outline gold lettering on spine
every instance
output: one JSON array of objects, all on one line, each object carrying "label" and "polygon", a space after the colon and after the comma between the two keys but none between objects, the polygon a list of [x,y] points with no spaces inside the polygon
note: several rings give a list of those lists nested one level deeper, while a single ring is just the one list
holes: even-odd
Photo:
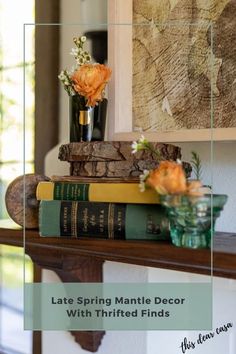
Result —
[{"label": "gold lettering on spine", "polygon": [[68,209],[66,206],[63,210],[63,232],[67,233],[68,231],[67,223],[68,217]]},{"label": "gold lettering on spine", "polygon": [[76,202],[72,202],[71,219],[71,231],[72,235],[70,236],[74,237],[77,237],[77,217],[78,203]]},{"label": "gold lettering on spine", "polygon": [[114,239],[114,211],[115,207],[114,209],[114,204],[110,203],[109,205],[108,214],[108,238],[110,239]]},{"label": "gold lettering on spine", "polygon": [[105,220],[104,215],[104,209],[102,209],[101,211],[100,209],[99,220],[99,227],[100,233],[104,233],[104,218]]},{"label": "gold lettering on spine", "polygon": [[63,200],[64,198],[64,187],[65,187],[63,183],[62,182],[61,186],[58,186],[58,197],[60,198],[57,198]]},{"label": "gold lettering on spine", "polygon": [[120,211],[118,211],[117,224],[118,231],[120,231],[121,233],[122,229],[122,212]]},{"label": "gold lettering on spine", "polygon": [[88,228],[88,218],[89,220],[88,212],[88,208],[85,208],[83,211],[83,220],[82,218],[83,224],[83,231],[86,232],[87,232]]}]

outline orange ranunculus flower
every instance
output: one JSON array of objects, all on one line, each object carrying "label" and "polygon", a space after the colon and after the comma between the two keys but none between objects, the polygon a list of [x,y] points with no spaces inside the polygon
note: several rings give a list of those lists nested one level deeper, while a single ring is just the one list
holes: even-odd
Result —
[{"label": "orange ranunculus flower", "polygon": [[197,180],[187,181],[187,194],[193,196],[201,196],[204,194],[204,190],[207,189],[203,187],[201,181]]},{"label": "orange ranunculus flower", "polygon": [[74,84],[73,86],[75,91],[81,95],[87,97],[87,106],[95,106],[97,102],[101,101],[103,97],[102,98],[103,91],[111,75],[111,69],[101,64],[83,64],[72,76],[72,80]]},{"label": "orange ranunculus flower", "polygon": [[150,172],[149,176],[146,181],[147,184],[153,188],[160,194],[174,194],[185,193],[187,189],[187,183],[185,174],[182,165],[175,162],[167,161],[162,161],[157,168]]}]

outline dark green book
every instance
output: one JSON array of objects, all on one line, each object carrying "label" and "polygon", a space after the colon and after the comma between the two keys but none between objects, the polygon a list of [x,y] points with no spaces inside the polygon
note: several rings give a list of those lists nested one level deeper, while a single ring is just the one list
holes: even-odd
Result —
[{"label": "dark green book", "polygon": [[169,239],[169,223],[164,209],[161,205],[141,204],[106,203],[94,202],[61,201],[54,200],[52,201],[41,201],[39,213],[40,233],[41,236],[51,236],[58,237],[62,236],[69,237],[87,237],[116,239],[163,240]]}]

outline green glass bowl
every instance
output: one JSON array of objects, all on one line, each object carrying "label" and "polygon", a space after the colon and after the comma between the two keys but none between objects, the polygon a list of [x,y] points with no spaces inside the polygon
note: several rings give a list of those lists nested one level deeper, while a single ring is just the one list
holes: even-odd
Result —
[{"label": "green glass bowl", "polygon": [[172,242],[175,246],[193,248],[210,248],[211,244],[211,236],[214,232],[215,222],[227,200],[227,195],[212,195],[208,194],[202,196],[172,195],[161,195],[160,198],[161,204],[166,207],[170,225],[170,231]]}]

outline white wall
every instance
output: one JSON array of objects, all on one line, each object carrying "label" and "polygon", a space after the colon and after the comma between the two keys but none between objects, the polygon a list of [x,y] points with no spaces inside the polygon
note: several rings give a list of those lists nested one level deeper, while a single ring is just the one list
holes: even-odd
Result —
[{"label": "white wall", "polygon": [[[212,323],[213,332],[218,327],[228,323],[236,321],[236,281],[235,281],[213,277],[213,294],[212,298],[213,314],[213,325]],[[172,353],[181,354],[183,353],[179,347],[185,336],[190,341],[195,341],[198,337],[199,333],[205,334],[211,332],[198,330],[198,331],[152,331],[147,332],[147,352],[144,354],[174,354]],[[227,333],[220,335],[216,335],[213,339],[206,342],[201,345],[196,345],[195,349],[189,350],[185,353],[194,354],[219,354],[223,353],[232,354],[236,353],[236,332],[234,327]],[[149,274],[148,281],[153,282],[210,282],[210,277],[181,272],[149,268]]]},{"label": "white wall", "polygon": [[[108,331],[105,336],[97,354],[181,354],[179,346],[184,337],[195,338],[198,332],[168,331],[132,332]],[[225,193],[229,195],[229,200],[223,213],[217,223],[217,230],[236,232],[236,219],[235,215],[236,207],[236,143],[214,143],[213,189],[215,193]],[[168,281],[172,282],[191,281],[209,281],[208,277],[192,275],[186,273],[106,262],[104,266],[104,280],[108,282],[129,282],[133,281],[140,282],[155,282]],[[226,279],[214,278],[213,299],[214,303],[213,307],[214,317],[213,327],[228,322],[236,321],[236,281],[231,281]],[[95,22],[106,22],[104,15],[104,10],[107,0],[61,0],[62,23],[74,23],[85,22],[86,4],[92,5],[89,15],[93,23],[92,27],[96,27]],[[59,332],[49,331],[43,333],[43,354],[81,354],[86,352],[79,347],[68,332]],[[203,180],[205,184],[211,184],[212,169],[211,160],[210,143],[183,143],[178,145],[182,147],[183,160],[189,161],[191,157],[190,153],[193,149],[198,152],[201,158],[203,166]],[[220,337],[215,341],[194,349],[193,354],[236,354],[236,335],[235,330]],[[68,54],[73,45],[72,38],[80,34],[81,26],[75,26],[63,26],[61,42],[61,68],[70,67],[74,60]],[[60,99],[61,104],[60,111],[60,141],[68,142],[68,98],[62,89]],[[46,172],[49,176],[53,174],[68,174],[68,164],[57,161],[58,145],[46,159]],[[43,281],[58,281],[57,277],[53,272],[43,271]]]}]

